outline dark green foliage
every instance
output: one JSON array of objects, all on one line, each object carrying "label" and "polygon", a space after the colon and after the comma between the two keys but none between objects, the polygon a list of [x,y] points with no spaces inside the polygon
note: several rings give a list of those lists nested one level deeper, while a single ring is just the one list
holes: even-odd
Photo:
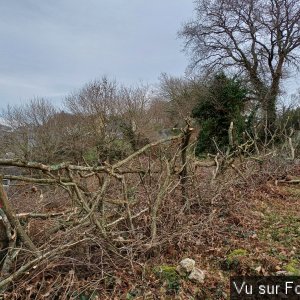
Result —
[{"label": "dark green foliage", "polygon": [[174,266],[162,265],[164,266],[159,266],[155,267],[153,271],[154,271],[155,275],[159,278],[163,284],[163,285],[167,287],[167,292],[175,292],[175,293],[179,291],[180,287],[180,276],[176,270],[176,267]]},{"label": "dark green foliage", "polygon": [[192,116],[198,120],[200,127],[200,132],[196,148],[196,154],[199,155],[206,152],[215,152],[216,148],[214,142],[214,140],[220,149],[224,149],[229,145],[228,130],[231,122],[234,122],[234,142],[239,143],[246,125],[245,118],[242,114],[244,110],[248,93],[247,89],[242,82],[236,79],[227,77],[224,73],[221,73],[214,76],[214,78],[207,84],[207,92],[200,98],[198,103],[194,109],[193,108]]}]

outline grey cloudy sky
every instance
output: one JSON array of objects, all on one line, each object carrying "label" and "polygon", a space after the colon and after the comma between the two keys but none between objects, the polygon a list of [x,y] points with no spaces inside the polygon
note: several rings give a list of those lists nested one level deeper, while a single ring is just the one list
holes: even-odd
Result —
[{"label": "grey cloudy sky", "polygon": [[[174,75],[183,75],[188,62],[187,57],[182,53],[183,41],[177,38],[177,32],[183,23],[193,17],[193,0],[54,0],[50,1],[24,0],[12,0],[8,1],[0,0],[0,109],[9,104],[19,104],[37,96],[41,96],[51,99],[54,103],[59,104],[65,95],[81,87],[91,80],[106,75],[126,84],[132,84],[142,81],[150,84],[156,82],[161,72],[165,72]],[[296,86],[294,77],[287,86],[289,92],[294,91]]]},{"label": "grey cloudy sky", "polygon": [[183,23],[192,17],[193,11],[193,0],[61,0],[47,1],[25,0],[19,1],[15,0],[7,1],[1,0],[0,7],[0,107],[5,107],[8,103],[18,104],[36,96],[42,96],[50,98],[53,102],[58,104],[64,96],[75,89],[79,88],[89,81],[107,75],[125,84],[131,84],[141,81],[145,83],[154,83],[162,71],[175,75],[182,75],[188,63],[187,59],[181,51],[183,42],[177,38],[177,32]]}]

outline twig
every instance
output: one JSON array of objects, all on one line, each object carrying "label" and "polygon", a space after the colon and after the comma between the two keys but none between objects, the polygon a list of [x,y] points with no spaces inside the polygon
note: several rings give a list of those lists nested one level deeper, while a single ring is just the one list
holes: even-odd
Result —
[{"label": "twig", "polygon": [[74,246],[85,241],[90,240],[86,238],[79,241],[72,243],[67,244],[57,248],[49,251],[32,260],[25,264],[21,267],[15,272],[8,277],[0,281],[0,289],[2,290],[10,283],[14,280],[18,278],[26,272],[33,267],[34,267],[42,261],[46,259],[48,259],[55,256],[61,252]]},{"label": "twig", "polygon": [[[115,225],[120,222],[126,219],[126,217],[122,216],[124,217],[121,217],[118,219],[106,225],[105,227],[108,228],[114,225]],[[133,219],[134,219],[138,217],[144,213],[149,210],[149,208],[145,208],[147,209],[144,209],[135,215],[130,218]]]}]

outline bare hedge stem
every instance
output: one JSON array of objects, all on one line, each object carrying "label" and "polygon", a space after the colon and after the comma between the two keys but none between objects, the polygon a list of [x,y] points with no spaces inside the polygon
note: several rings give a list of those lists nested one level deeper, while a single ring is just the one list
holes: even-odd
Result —
[{"label": "bare hedge stem", "polygon": [[38,256],[40,255],[39,250],[38,250],[22,227],[9,201],[8,200],[6,193],[4,190],[2,183],[3,176],[1,174],[0,177],[0,203],[2,207],[2,208],[6,215],[10,223],[16,230],[19,237],[25,245],[27,247],[36,255]]}]

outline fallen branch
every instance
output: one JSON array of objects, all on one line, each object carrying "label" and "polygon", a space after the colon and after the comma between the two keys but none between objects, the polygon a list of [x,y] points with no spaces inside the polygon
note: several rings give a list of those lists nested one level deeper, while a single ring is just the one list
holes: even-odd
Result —
[{"label": "fallen branch", "polygon": [[[120,218],[110,223],[105,226],[107,228],[117,224],[122,221],[126,219],[126,217],[120,217]],[[144,209],[135,215],[130,218],[132,219],[136,218],[138,217],[144,213],[149,210],[149,208],[145,208],[147,209]]]},{"label": "fallen branch", "polygon": [[0,202],[1,206],[5,213],[10,223],[16,230],[19,237],[28,248],[34,253],[39,256],[39,252],[37,248],[33,243],[27,234],[22,227],[9,201],[8,200],[2,184],[2,176],[0,176]]},{"label": "fallen branch", "polygon": [[211,167],[216,166],[216,162],[214,161],[196,161],[195,163],[194,161],[194,166],[197,167]]},{"label": "fallen branch", "polygon": [[0,209],[0,214],[1,218],[6,230],[6,235],[8,239],[8,248],[5,259],[4,260],[1,271],[1,279],[3,277],[2,276],[6,276],[9,274],[12,267],[13,262],[14,258],[14,253],[16,241],[16,234],[15,230],[13,230],[9,221],[6,215],[2,209]]},{"label": "fallen branch", "polygon": [[45,253],[44,253],[38,257],[30,261],[18,269],[18,270],[8,277],[0,281],[0,289],[2,290],[10,283],[14,280],[15,280],[26,272],[33,267],[35,267],[43,260],[51,258],[64,251],[65,250],[69,249],[74,246],[78,244],[86,241],[91,239],[86,238],[79,241],[61,246]]},{"label": "fallen branch", "polygon": [[51,213],[46,213],[48,214],[42,213],[20,213],[16,214],[16,217],[21,219],[36,218],[44,219],[55,218],[55,217],[67,215],[67,214],[72,212],[72,210],[70,210],[65,212]]},{"label": "fallen branch", "polygon": [[67,178],[53,179],[44,179],[28,177],[23,176],[7,175],[3,175],[3,179],[6,179],[20,181],[36,183],[47,184],[53,184],[60,183],[60,181],[65,182],[69,181],[68,180]]},{"label": "fallen branch", "polygon": [[233,164],[231,164],[231,167],[243,178],[246,183],[247,181],[247,180],[241,171]]},{"label": "fallen branch", "polygon": [[295,180],[297,179],[293,180],[276,180],[277,183],[281,183],[294,184],[299,184],[300,182],[300,180],[299,179]]},{"label": "fallen branch", "polygon": [[175,136],[160,140],[159,141],[148,144],[142,148],[132,154],[126,158],[118,162],[113,165],[113,169],[116,169],[140,155],[150,148],[154,147],[161,144],[171,141],[180,139],[182,136],[182,134]]}]

